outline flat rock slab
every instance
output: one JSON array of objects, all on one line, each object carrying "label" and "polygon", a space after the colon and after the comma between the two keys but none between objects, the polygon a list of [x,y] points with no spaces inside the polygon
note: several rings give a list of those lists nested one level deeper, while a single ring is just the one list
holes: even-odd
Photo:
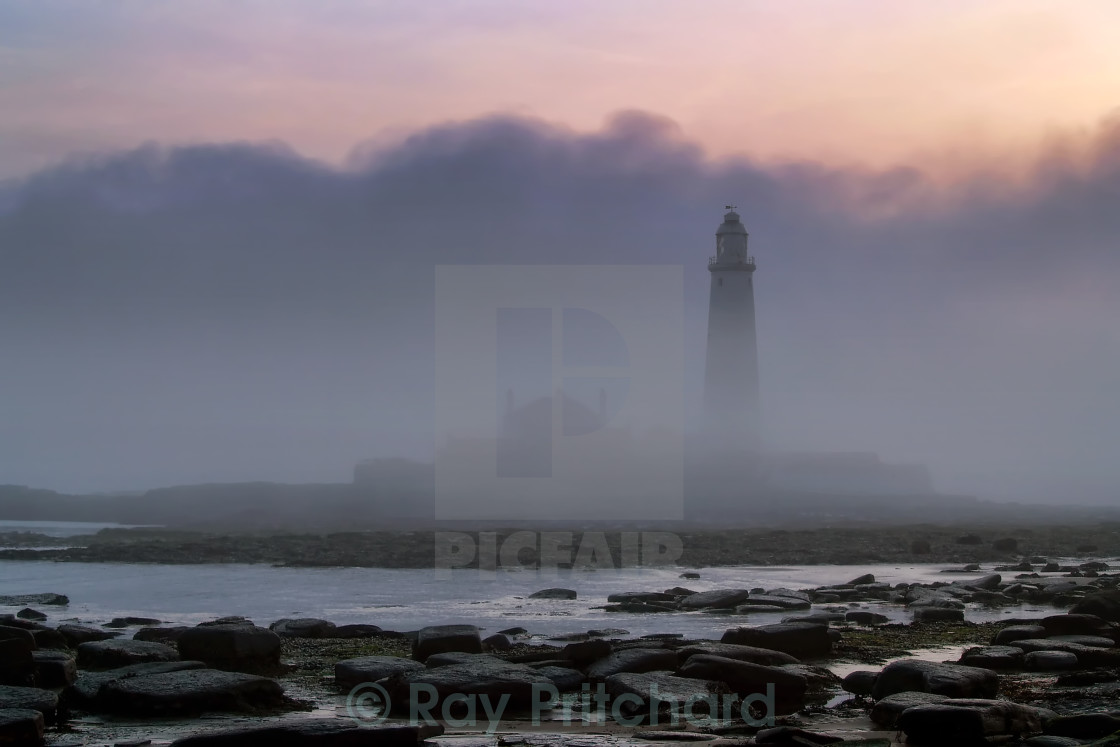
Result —
[{"label": "flat rock slab", "polygon": [[239,671],[253,672],[271,669],[280,665],[281,638],[273,631],[247,623],[203,624],[184,631],[178,639],[178,649],[183,658],[203,661],[212,666]]},{"label": "flat rock slab", "polygon": [[35,710],[23,708],[0,708],[0,745],[38,745],[43,743],[44,717],[42,713]]},{"label": "flat rock slab", "polygon": [[207,669],[195,669],[117,679],[104,684],[99,692],[97,702],[107,709],[119,713],[134,715],[187,715],[213,711],[234,712],[255,712],[279,707],[286,703],[281,686],[272,679],[249,674]]},{"label": "flat rock slab", "polygon": [[263,744],[272,747],[369,747],[373,745],[380,747],[409,747],[421,743],[425,739],[443,734],[443,727],[422,725],[362,727],[350,720],[336,719],[302,719],[283,723],[235,728],[186,737],[173,742],[173,747],[256,747]]},{"label": "flat rock slab", "polygon": [[750,599],[750,590],[742,589],[721,589],[701,592],[684,597],[680,603],[681,609],[722,608],[734,608]]},{"label": "flat rock slab", "polygon": [[335,675],[336,683],[345,687],[349,687],[368,682],[375,682],[381,679],[395,675],[425,669],[425,664],[401,657],[387,656],[368,656],[344,660],[335,664]]},{"label": "flat rock slab", "polygon": [[444,700],[450,696],[476,696],[488,698],[495,706],[503,696],[508,696],[508,707],[514,711],[527,708],[538,701],[538,697],[554,688],[551,680],[530,667],[487,656],[478,656],[473,661],[403,673],[390,678],[386,686],[391,696],[393,709],[406,713],[412,695],[423,696],[423,703],[433,698],[423,691],[434,691],[434,698],[440,709]]},{"label": "flat rock slab", "polygon": [[450,652],[481,653],[483,649],[478,627],[471,625],[445,625],[425,627],[419,631],[413,653],[413,657],[419,661],[425,661],[431,654]]},{"label": "flat rock slab", "polygon": [[161,643],[128,639],[85,642],[78,646],[78,666],[83,669],[110,669],[142,663],[175,661],[180,658],[179,653],[175,648]]},{"label": "flat rock slab", "polygon": [[684,647],[678,650],[678,658],[683,665],[689,657],[699,654],[717,656],[735,660],[770,666],[799,663],[799,659],[785,652],[753,646],[725,643],[706,642]]},{"label": "flat rock slab", "polygon": [[111,670],[92,672],[81,672],[76,680],[67,692],[67,696],[71,697],[80,702],[88,704],[95,701],[103,685],[111,681],[138,676],[205,668],[205,663],[198,661],[178,661],[174,662],[138,664]]},{"label": "flat rock slab", "polygon": [[73,624],[58,625],[57,632],[63,636],[70,647],[75,648],[82,644],[87,642],[108,640],[119,637],[121,633],[112,631]]},{"label": "flat rock slab", "polygon": [[1023,667],[1024,651],[1020,648],[1009,645],[1007,646],[988,646],[969,649],[963,653],[959,663],[968,666],[978,667],[996,670],[1004,670],[1017,669]]},{"label": "flat rock slab", "polygon": [[77,677],[78,672],[75,660],[67,652],[51,650],[40,650],[32,653],[35,669],[36,685],[45,688],[64,688],[73,684]]},{"label": "flat rock slab", "polygon": [[955,698],[995,698],[998,688],[998,676],[995,671],[983,668],[911,659],[905,659],[890,663],[881,671],[876,679],[872,695],[876,700],[898,693],[909,691],[930,693]]},{"label": "flat rock slab", "polygon": [[[658,710],[669,709],[679,711],[682,705],[692,700],[697,703],[693,713],[702,713],[702,704],[710,698],[719,707],[721,697],[730,691],[722,683],[693,678],[683,677],[661,672],[649,673],[622,673],[607,678],[605,686],[612,703],[618,700],[620,712],[628,717],[654,707],[651,696],[656,693]],[[623,696],[630,696],[624,701],[619,700]],[[635,698],[640,704],[634,703]]]},{"label": "flat rock slab", "polygon": [[914,706],[903,711],[897,721],[897,727],[907,734],[907,741],[917,744],[943,745],[956,743],[973,744],[992,737],[1041,734],[1045,722],[1056,715],[1053,711],[1021,705],[1006,701],[987,699],[961,699],[943,703]]},{"label": "flat rock slab", "polygon": [[53,720],[58,707],[58,696],[52,691],[36,688],[0,685],[0,710],[15,709],[23,709],[41,712],[48,722]]},{"label": "flat rock slab", "polygon": [[770,686],[773,690],[778,714],[794,713],[802,708],[808,687],[807,677],[778,668],[715,656],[701,654],[692,656],[680,670],[682,676],[702,680],[723,682],[734,692],[741,696],[766,695]]},{"label": "flat rock slab", "polygon": [[824,656],[831,652],[832,640],[827,626],[808,623],[786,623],[780,624],[737,628],[726,631],[722,637],[721,642],[769,649],[783,652],[796,657],[810,658]]},{"label": "flat rock slab", "polygon": [[906,710],[915,706],[949,702],[951,699],[945,696],[922,692],[910,691],[904,691],[881,698],[875,704],[870,713],[870,717],[873,722],[885,728],[895,728],[899,716]]},{"label": "flat rock slab", "polygon": [[640,673],[662,670],[676,670],[678,663],[678,653],[670,649],[642,648],[617,650],[605,658],[595,662],[587,668],[587,675],[593,679],[605,679],[613,675],[627,672]]}]

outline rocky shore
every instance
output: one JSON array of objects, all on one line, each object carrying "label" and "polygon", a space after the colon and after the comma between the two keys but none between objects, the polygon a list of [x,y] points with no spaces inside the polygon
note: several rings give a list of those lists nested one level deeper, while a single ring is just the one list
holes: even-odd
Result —
[{"label": "rocky shore", "polygon": [[[563,744],[596,745],[699,741],[716,744],[855,745],[929,744],[1120,745],[1120,575],[1100,560],[1062,569],[1025,559],[1010,566],[979,568],[951,582],[885,584],[868,575],[841,584],[809,589],[621,589],[608,600],[620,627],[545,638],[521,627],[482,632],[469,621],[411,631],[384,631],[375,623],[340,625],[318,618],[281,619],[264,626],[235,616],[186,627],[139,616],[95,625],[79,619],[48,625],[69,602],[57,592],[0,597],[0,744],[70,744],[283,745],[415,744],[425,740],[448,747]],[[729,625],[719,640],[688,640],[672,631],[630,638],[625,621],[667,610],[726,616]],[[971,623],[969,613],[980,606],[1007,608],[1012,614],[1000,623]],[[1026,602],[1053,605],[1053,613],[1040,619],[1014,619],[1014,608]],[[870,607],[894,604],[908,612],[909,623],[890,623]],[[560,604],[582,604],[574,590],[551,588],[537,593]],[[752,613],[779,610],[788,613],[780,624],[750,625]]]},{"label": "rocky shore", "polygon": [[[1120,523],[1092,525],[980,526],[929,525],[714,531],[672,530],[684,549],[678,564],[700,567],[740,565],[787,565],[891,563],[962,563],[1008,562],[1023,557],[1077,557],[1120,556]],[[0,559],[180,564],[215,563],[262,563],[287,566],[334,567],[432,568],[437,534],[433,531],[389,532],[355,532],[324,534],[224,534],[152,529],[110,529],[92,535],[60,539],[19,533],[0,534]],[[604,537],[616,566],[623,565],[621,531],[604,531]],[[499,546],[516,529],[495,530]],[[586,533],[574,531],[574,541],[577,546]],[[522,558],[530,566],[534,559],[530,552]]]}]

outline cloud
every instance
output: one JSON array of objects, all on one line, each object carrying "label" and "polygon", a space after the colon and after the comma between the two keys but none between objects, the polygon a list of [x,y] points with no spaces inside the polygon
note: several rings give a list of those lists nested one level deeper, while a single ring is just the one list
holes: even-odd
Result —
[{"label": "cloud", "polygon": [[0,342],[3,348],[0,480],[73,490],[130,488],[225,479],[346,480],[354,461],[374,454],[424,455],[431,447],[433,276],[437,264],[680,264],[685,268],[690,397],[699,389],[707,297],[706,264],[724,203],[739,204],[758,260],[757,294],[765,416],[775,444],[785,448],[876,450],[889,459],[927,462],[942,488],[1007,496],[1084,500],[1116,496],[1120,477],[1108,450],[1120,435],[1115,384],[1120,366],[1120,298],[1112,285],[1120,270],[1120,124],[1106,121],[1095,133],[1055,146],[1020,178],[978,172],[950,184],[906,165],[880,171],[838,168],[807,161],[774,164],[711,158],[664,118],[634,111],[616,114],[600,132],[579,133],[547,121],[497,116],[433,126],[396,140],[357,146],[342,169],[305,158],[282,144],[216,144],[169,148],[156,145],[73,160],[0,189]]}]

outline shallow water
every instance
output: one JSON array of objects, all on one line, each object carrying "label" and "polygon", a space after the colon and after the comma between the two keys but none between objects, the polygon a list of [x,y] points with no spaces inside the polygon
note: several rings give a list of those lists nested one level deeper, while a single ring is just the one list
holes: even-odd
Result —
[{"label": "shallow water", "polygon": [[[122,615],[153,616],[168,622],[190,624],[225,615],[243,615],[263,625],[282,617],[321,617],[337,623],[370,623],[392,630],[413,630],[426,625],[467,622],[480,626],[487,634],[518,625],[543,636],[617,627],[635,635],[669,632],[697,638],[718,638],[728,627],[771,623],[798,612],[727,615],[692,612],[642,614],[610,613],[600,609],[609,594],[626,591],[664,590],[678,585],[697,590],[725,588],[807,588],[846,582],[867,572],[887,583],[951,581],[977,574],[942,573],[943,565],[878,565],[704,568],[698,581],[680,579],[681,569],[634,568],[590,571],[499,570],[493,573],[467,569],[437,572],[429,569],[295,568],[240,564],[159,565],[25,561],[0,561],[0,595],[51,592],[69,595],[69,607],[43,608],[53,621],[76,618],[84,622],[101,623]],[[999,609],[973,608],[965,612],[973,622],[1015,617],[1039,617],[1055,612],[1051,606],[1030,605]],[[577,601],[527,599],[531,592],[553,585],[577,590]],[[867,604],[859,607],[879,611],[898,621],[909,621],[910,614],[898,606]],[[0,607],[0,612],[14,612],[16,608]]]},{"label": "shallow water", "polygon": [[43,535],[56,538],[63,538],[94,534],[104,529],[117,529],[142,528],[142,525],[131,525],[112,523],[49,521],[0,520],[0,533],[13,532],[23,532]]}]

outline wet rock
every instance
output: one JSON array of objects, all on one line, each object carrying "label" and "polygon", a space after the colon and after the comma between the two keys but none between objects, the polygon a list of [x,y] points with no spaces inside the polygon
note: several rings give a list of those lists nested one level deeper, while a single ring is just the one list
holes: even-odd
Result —
[{"label": "wet rock", "polygon": [[684,572],[679,575],[679,578],[693,580],[700,579],[701,575],[697,572],[687,571],[689,572]]},{"label": "wet rock", "polygon": [[1043,735],[1039,735],[1028,739],[1022,742],[1023,747],[1080,747],[1083,743],[1079,740],[1066,737]]},{"label": "wet rock", "polygon": [[842,623],[846,621],[844,614],[840,613],[825,613],[820,613],[785,617],[780,621],[783,623],[808,623],[828,626],[833,623]]},{"label": "wet rock", "polygon": [[37,688],[0,685],[0,710],[13,709],[26,709],[40,712],[48,724],[54,722],[57,713],[58,703],[58,696],[52,691]]},{"label": "wet rock", "polygon": [[112,669],[140,663],[175,661],[180,658],[179,653],[175,648],[160,643],[125,639],[86,642],[78,646],[78,665],[84,669]]},{"label": "wet rock", "polygon": [[550,666],[538,667],[536,671],[550,680],[559,692],[567,692],[579,689],[585,680],[583,673],[578,670],[566,667],[552,665]]},{"label": "wet rock", "polygon": [[703,642],[697,644],[684,647],[677,652],[679,661],[683,664],[691,657],[695,655],[709,655],[769,666],[800,663],[797,658],[787,653],[758,647],[726,643]]},{"label": "wet rock", "polygon": [[0,639],[0,685],[29,686],[34,684],[34,641],[29,642],[21,638],[12,638],[8,639]]},{"label": "wet rock", "polygon": [[964,611],[959,609],[944,608],[938,607],[918,607],[913,610],[913,621],[918,622],[962,622],[965,618]]},{"label": "wet rock", "polygon": [[865,670],[857,670],[848,674],[843,679],[841,685],[844,691],[860,696],[869,696],[871,695],[878,672]]},{"label": "wet rock", "polygon": [[133,665],[116,669],[96,672],[79,672],[78,678],[65,692],[67,699],[91,706],[96,700],[102,686],[111,681],[138,676],[205,668],[205,663],[198,661],[177,661],[175,662],[162,662]]},{"label": "wet rock", "polygon": [[345,687],[349,687],[368,682],[373,682],[399,674],[425,669],[425,665],[419,662],[401,657],[387,656],[368,656],[344,660],[336,663],[334,669],[336,684]]},{"label": "wet rock", "polygon": [[1047,723],[1045,730],[1046,734],[1079,739],[1097,739],[1120,731],[1120,719],[1117,715],[1106,713],[1087,713],[1082,714],[1058,716]]},{"label": "wet rock", "polygon": [[1082,635],[1056,635],[1054,636],[1049,636],[1049,640],[1073,643],[1084,646],[1099,648],[1114,648],[1116,644],[1112,639],[1100,636]]},{"label": "wet rock", "polygon": [[493,663],[506,661],[489,653],[446,652],[432,655],[423,663],[426,668],[431,668],[461,664],[468,664],[480,661]]},{"label": "wet rock", "polygon": [[996,589],[1000,586],[1002,579],[1001,574],[996,573],[983,576],[969,582],[967,586],[991,591]]},{"label": "wet rock", "polygon": [[635,648],[614,651],[610,655],[591,664],[587,669],[588,678],[601,680],[620,673],[642,673],[660,670],[673,670],[677,667],[678,659],[676,652],[668,649]]},{"label": "wet rock", "polygon": [[1022,649],[1011,646],[988,646],[969,649],[963,653],[959,663],[968,666],[997,670],[1008,670],[1022,668],[1024,661],[1024,653]]},{"label": "wet rock", "polygon": [[664,592],[623,592],[608,596],[607,601],[611,603],[654,602],[674,602],[676,598],[675,594]]},{"label": "wet rock", "polygon": [[757,647],[784,652],[799,658],[808,658],[824,656],[831,652],[833,641],[826,626],[804,623],[790,623],[786,624],[766,625],[752,628],[742,627],[726,631],[722,637],[720,642]]},{"label": "wet rock", "polygon": [[52,650],[41,650],[32,652],[35,674],[35,682],[38,687],[51,689],[68,687],[76,680],[78,672],[76,663],[72,656],[65,652]]},{"label": "wet rock", "polygon": [[27,607],[20,610],[16,613],[16,616],[21,619],[35,621],[41,621],[46,620],[48,616],[46,614],[31,608]]},{"label": "wet rock", "polygon": [[1036,651],[1025,654],[1024,665],[1028,671],[1039,672],[1065,671],[1077,668],[1078,664],[1078,657],[1073,653],[1061,651]]},{"label": "wet rock", "polygon": [[870,713],[870,717],[873,722],[886,728],[895,728],[898,718],[906,709],[920,705],[943,703],[952,700],[946,696],[926,692],[912,691],[902,691],[888,696],[878,698]]},{"label": "wet rock", "polygon": [[107,628],[123,628],[135,626],[152,626],[162,624],[160,620],[151,618],[126,616],[113,618],[110,622],[103,624]]},{"label": "wet rock", "polygon": [[875,583],[875,576],[870,573],[859,576],[846,584],[850,586],[855,586]]},{"label": "wet rock", "polygon": [[31,746],[43,744],[44,739],[44,718],[42,713],[32,709],[22,708],[0,708],[0,745],[26,745]]},{"label": "wet rock", "polygon": [[385,685],[390,693],[394,710],[407,714],[410,694],[421,692],[419,686],[433,689],[438,709],[442,707],[443,701],[450,696],[487,696],[494,705],[503,696],[509,696],[509,709],[520,710],[530,707],[542,689],[553,686],[551,680],[530,667],[487,656],[478,656],[474,661],[403,673],[389,678]]},{"label": "wet rock", "polygon": [[860,625],[867,625],[867,626],[884,624],[890,622],[890,618],[883,614],[864,610],[852,610],[843,614],[846,621]]},{"label": "wet rock", "polygon": [[1001,629],[994,637],[992,643],[995,645],[1007,645],[1019,640],[1041,638],[1045,637],[1046,633],[1046,629],[1039,625],[1015,625]]},{"label": "wet rock", "polygon": [[537,591],[529,595],[529,599],[577,600],[577,591],[565,588],[549,588]]},{"label": "wet rock", "polygon": [[187,626],[173,626],[171,627],[145,627],[137,630],[133,636],[133,640],[163,643],[170,645],[176,644],[186,630],[191,629]]},{"label": "wet rock", "polygon": [[38,648],[43,649],[64,649],[69,648],[68,642],[63,635],[53,628],[32,631],[35,642]]},{"label": "wet rock", "polygon": [[682,676],[702,680],[723,682],[734,692],[744,697],[754,694],[765,694],[770,683],[774,686],[775,702],[779,714],[792,713],[802,709],[808,685],[807,679],[803,676],[777,668],[710,655],[698,654],[689,658],[679,671]]},{"label": "wet rock", "polygon": [[378,626],[370,624],[348,624],[335,627],[334,637],[340,639],[349,639],[378,637],[384,633],[383,629]]},{"label": "wet rock", "polygon": [[811,605],[810,601],[784,596],[764,594],[765,595],[752,595],[744,602],[738,605],[737,608],[763,606],[776,607],[787,610],[809,609]]},{"label": "wet rock", "polygon": [[48,606],[64,606],[69,604],[69,599],[64,595],[49,593],[41,594],[9,595],[0,595],[0,606],[29,606],[33,605]]},{"label": "wet rock", "polygon": [[[679,711],[681,705],[692,699],[697,703],[692,712],[699,714],[704,712],[704,700],[710,696],[718,697],[729,692],[722,683],[678,676],[660,672],[650,673],[622,673],[606,678],[605,687],[612,703],[620,703],[619,711],[626,717],[632,717],[639,713],[648,712],[655,706],[659,712],[671,710]],[[659,703],[651,703],[651,696],[655,692]],[[618,701],[624,696],[633,696],[625,701]],[[632,699],[637,699],[641,705],[632,704]]]},{"label": "wet rock", "polygon": [[366,747],[373,745],[380,747],[414,747],[428,738],[438,736],[444,732],[441,725],[381,725],[373,727],[364,727],[348,719],[334,719],[316,718],[257,725],[251,725],[185,737],[172,743],[172,747],[255,747],[262,745],[281,747]]},{"label": "wet rock", "polygon": [[841,743],[845,740],[840,737],[812,732],[797,727],[787,726],[778,726],[760,730],[755,737],[754,743],[762,745],[785,745],[791,747],[807,747],[811,745],[829,745]]},{"label": "wet rock", "polygon": [[974,744],[994,737],[1031,735],[1041,733],[1045,722],[1056,715],[1053,711],[1021,705],[1007,701],[987,699],[963,699],[945,703],[914,706],[903,711],[897,720],[896,727],[905,732],[909,743],[942,745],[955,743]]},{"label": "wet rock", "polygon": [[0,641],[5,641],[12,640],[17,641],[31,650],[37,649],[33,633],[26,629],[8,626],[0,626]]},{"label": "wet rock", "polygon": [[134,715],[183,715],[204,713],[211,711],[250,712],[276,708],[285,704],[282,687],[274,680],[249,674],[208,669],[194,669],[158,674],[152,674],[112,680],[104,684],[98,693],[97,702],[106,709],[118,713]]},{"label": "wet rock", "polygon": [[609,612],[616,612],[642,614],[668,612],[674,612],[678,611],[675,604],[665,603],[631,602],[626,602],[607,606],[602,609]]},{"label": "wet rock", "polygon": [[995,698],[998,688],[998,677],[995,671],[983,668],[913,659],[903,659],[889,664],[879,673],[872,695],[876,700],[901,692],[912,691],[930,693],[955,698]]},{"label": "wet rock", "polygon": [[501,634],[494,634],[482,640],[484,650],[489,651],[505,651],[512,648],[512,642],[508,636]]},{"label": "wet rock", "polygon": [[568,644],[560,652],[561,657],[582,665],[609,656],[612,650],[611,644],[600,638],[586,641]]},{"label": "wet rock", "polygon": [[178,639],[179,652],[183,658],[201,661],[218,668],[236,671],[255,672],[271,671],[280,665],[281,639],[274,631],[243,623],[225,623],[221,624],[203,624],[184,631]]},{"label": "wet rock", "polygon": [[419,661],[425,661],[431,654],[450,652],[482,653],[482,645],[478,627],[471,625],[446,625],[426,627],[420,630],[413,651],[413,657]]},{"label": "wet rock", "polygon": [[718,589],[720,590],[703,591],[686,597],[680,601],[681,609],[724,608],[733,608],[747,601],[750,596],[750,591],[743,589]]},{"label": "wet rock", "polygon": [[[1048,636],[1065,635],[1102,635],[1112,638],[1114,629],[1109,624],[1107,620],[1096,614],[1072,611],[1067,614],[1049,616],[1040,620],[1040,625],[1046,630]],[[1089,597],[1082,601],[1089,601]]]},{"label": "wet rock", "polygon": [[1075,604],[1070,610],[1071,613],[1092,615],[1109,622],[1120,623],[1120,590],[1114,589],[1091,594]]},{"label": "wet rock", "polygon": [[71,648],[76,648],[83,643],[108,640],[119,637],[121,633],[74,624],[64,624],[58,626],[57,631],[64,637]]},{"label": "wet rock", "polygon": [[318,639],[335,637],[336,627],[332,622],[316,618],[283,618],[272,623],[268,628],[280,636],[291,638],[311,638]]}]

